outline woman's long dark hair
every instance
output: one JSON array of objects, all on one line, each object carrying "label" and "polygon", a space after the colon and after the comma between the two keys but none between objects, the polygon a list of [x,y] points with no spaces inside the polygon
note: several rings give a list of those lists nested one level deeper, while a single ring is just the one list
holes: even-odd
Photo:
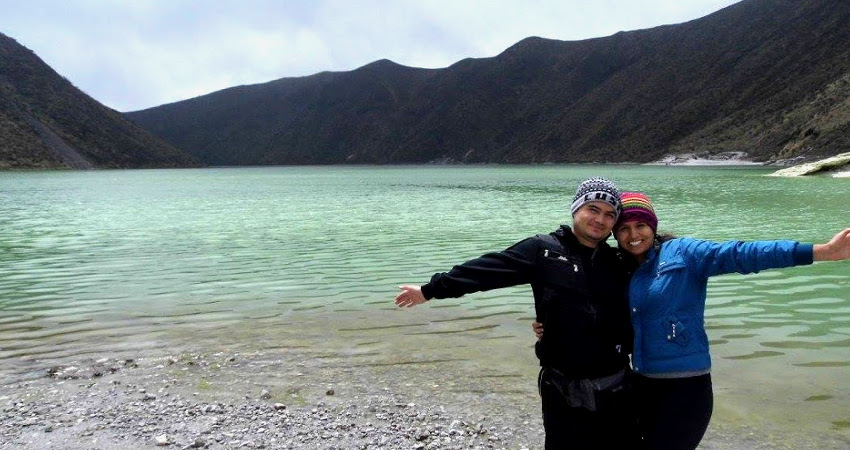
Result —
[{"label": "woman's long dark hair", "polygon": [[655,241],[660,244],[670,240],[678,238],[675,235],[667,233],[662,233],[664,234],[656,234]]}]

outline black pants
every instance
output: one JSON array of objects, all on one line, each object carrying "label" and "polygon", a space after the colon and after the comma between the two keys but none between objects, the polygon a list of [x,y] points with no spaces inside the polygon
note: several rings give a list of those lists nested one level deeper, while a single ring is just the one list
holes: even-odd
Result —
[{"label": "black pants", "polygon": [[686,450],[695,449],[703,438],[711,417],[713,408],[713,394],[710,373],[700,376],[681,378],[658,379],[636,376],[634,384],[637,398],[639,431],[643,438],[642,448],[648,450]]},{"label": "black pants", "polygon": [[600,392],[597,397],[597,411],[590,411],[582,407],[570,407],[563,395],[553,384],[554,380],[546,376],[545,369],[540,376],[540,393],[542,401],[543,419],[545,434],[545,450],[588,449],[609,449],[613,448],[634,449],[638,443],[635,427],[636,423],[631,389],[626,388],[611,392]]}]

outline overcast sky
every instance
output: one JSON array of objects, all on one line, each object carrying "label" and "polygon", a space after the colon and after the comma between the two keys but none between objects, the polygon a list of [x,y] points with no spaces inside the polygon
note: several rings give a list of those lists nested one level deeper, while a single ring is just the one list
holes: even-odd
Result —
[{"label": "overcast sky", "polygon": [[96,100],[119,111],[132,111],[186,99],[237,85],[259,83],[285,77],[299,77],[323,71],[347,71],[384,58],[412,67],[441,68],[467,57],[477,58],[494,56],[525,37],[536,36],[562,40],[579,40],[696,19],[738,2],[734,0],[343,0],[0,0],[0,31],[36,53],[46,63]]}]

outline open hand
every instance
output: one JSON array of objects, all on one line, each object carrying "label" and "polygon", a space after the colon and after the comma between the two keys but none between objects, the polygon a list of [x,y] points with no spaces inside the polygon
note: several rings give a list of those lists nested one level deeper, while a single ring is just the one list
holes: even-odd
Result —
[{"label": "open hand", "polygon": [[838,233],[826,244],[822,244],[814,245],[814,261],[835,261],[844,260],[850,258],[850,228],[846,228]]},{"label": "open hand", "polygon": [[420,285],[403,285],[398,287],[402,290],[395,298],[395,304],[400,307],[411,307],[423,303],[427,301],[422,293]]}]

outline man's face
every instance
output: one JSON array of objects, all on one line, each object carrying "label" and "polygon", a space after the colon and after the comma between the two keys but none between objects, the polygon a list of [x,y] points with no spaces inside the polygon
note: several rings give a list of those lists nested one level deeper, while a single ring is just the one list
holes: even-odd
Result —
[{"label": "man's face", "polygon": [[614,207],[606,202],[597,201],[588,203],[582,206],[573,216],[573,232],[581,244],[590,247],[595,247],[609,236],[616,221],[616,211]]}]

